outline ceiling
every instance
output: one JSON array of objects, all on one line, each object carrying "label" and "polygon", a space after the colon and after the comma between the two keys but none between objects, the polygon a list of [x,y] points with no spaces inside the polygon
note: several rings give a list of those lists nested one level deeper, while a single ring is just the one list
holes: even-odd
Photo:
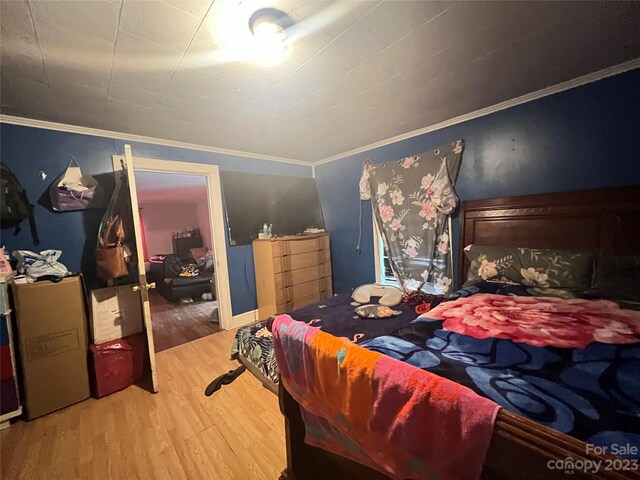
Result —
[{"label": "ceiling", "polygon": [[[262,155],[314,162],[433,125],[576,77],[640,57],[640,2],[497,2],[363,1],[337,2],[301,0],[32,1],[0,1],[2,33],[0,103],[4,114],[152,137]],[[287,31],[291,42],[287,59],[277,66],[263,67],[232,58],[220,33],[231,24],[224,15],[235,8],[250,11],[266,6],[276,7],[288,14],[295,24]],[[235,31],[248,29],[243,19]]]}]

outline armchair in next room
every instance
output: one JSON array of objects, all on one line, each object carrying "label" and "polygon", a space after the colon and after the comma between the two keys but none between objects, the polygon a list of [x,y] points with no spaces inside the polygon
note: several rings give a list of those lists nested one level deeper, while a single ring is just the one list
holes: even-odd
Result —
[{"label": "armchair in next room", "polygon": [[199,266],[192,257],[192,262],[181,261],[176,254],[159,254],[151,257],[149,261],[149,280],[156,283],[156,290],[166,299],[171,302],[177,302],[185,298],[190,298],[195,301],[205,299],[215,299],[215,286],[213,272],[213,262],[204,262]]}]

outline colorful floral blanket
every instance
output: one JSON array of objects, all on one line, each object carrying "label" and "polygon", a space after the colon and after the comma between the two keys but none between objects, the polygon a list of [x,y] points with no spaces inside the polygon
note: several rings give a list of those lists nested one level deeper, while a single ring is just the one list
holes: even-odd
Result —
[{"label": "colorful floral blanket", "polygon": [[420,317],[444,320],[443,329],[481,339],[494,338],[506,339],[541,347],[552,346],[564,348],[584,348],[594,342],[613,344],[627,344],[640,342],[640,312],[620,308],[615,302],[604,300],[565,299],[550,297],[530,297],[508,296],[493,294],[479,294],[442,303]]},{"label": "colorful floral blanket", "polygon": [[282,381],[289,392],[300,404],[306,432],[305,443],[320,447],[377,469],[396,479],[474,479],[479,477],[491,439],[498,405],[451,381],[380,354],[366,350],[344,339],[326,334],[317,328],[293,320],[287,315],[279,315],[273,323],[274,350],[280,367]]},{"label": "colorful floral blanket", "polygon": [[[392,333],[361,343],[364,348],[385,354],[459,383],[492,400],[507,409],[591,444],[607,447],[611,451],[612,444],[640,446],[640,344],[612,344],[596,341],[583,348],[561,348],[554,346],[536,346],[506,338],[476,338],[443,328],[443,321],[431,318],[433,311]],[[530,295],[538,292],[525,287],[486,282],[482,282],[467,287],[455,293],[453,299],[483,293],[506,295]],[[443,311],[455,312],[456,302],[446,302],[452,305],[443,304]],[[638,449],[628,452],[637,458]],[[522,335],[516,324],[515,335]]]}]

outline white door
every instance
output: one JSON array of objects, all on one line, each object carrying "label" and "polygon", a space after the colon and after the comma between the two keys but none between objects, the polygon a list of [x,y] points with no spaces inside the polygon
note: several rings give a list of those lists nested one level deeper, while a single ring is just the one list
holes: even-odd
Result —
[{"label": "white door", "polygon": [[133,226],[135,237],[136,252],[137,258],[137,282],[131,286],[132,290],[140,293],[144,326],[147,338],[149,359],[150,363],[151,385],[154,393],[158,391],[158,379],[156,367],[156,362],[148,290],[155,287],[155,283],[147,283],[147,278],[145,268],[143,248],[141,238],[139,210],[135,208],[138,204],[136,186],[134,177],[133,162],[130,145],[125,145],[125,157],[119,162],[114,162],[114,168],[117,172],[125,168],[129,192],[131,198]]}]

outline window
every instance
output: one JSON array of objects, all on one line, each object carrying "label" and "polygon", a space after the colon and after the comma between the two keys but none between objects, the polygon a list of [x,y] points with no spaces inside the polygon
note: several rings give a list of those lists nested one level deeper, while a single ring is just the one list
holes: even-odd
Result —
[{"label": "window", "polygon": [[377,226],[374,217],[373,222],[374,240],[376,283],[384,285],[388,285],[399,286],[393,272],[388,258],[384,250],[384,246],[382,238]]},{"label": "window", "polygon": [[[388,258],[384,250],[384,243],[381,235],[379,231],[374,216],[373,221],[374,254],[375,260],[376,283],[384,285],[391,285],[399,287],[401,286],[395,277]],[[445,293],[446,287],[438,284],[426,283],[422,288],[423,292],[434,295],[441,295]],[[446,231],[450,237],[451,225],[451,220],[449,219],[448,227]],[[453,273],[453,263],[452,256],[448,255],[451,262],[451,270]],[[439,265],[442,265],[442,260],[435,259],[433,263],[440,262]],[[417,284],[415,286],[408,288],[417,288]]]}]

